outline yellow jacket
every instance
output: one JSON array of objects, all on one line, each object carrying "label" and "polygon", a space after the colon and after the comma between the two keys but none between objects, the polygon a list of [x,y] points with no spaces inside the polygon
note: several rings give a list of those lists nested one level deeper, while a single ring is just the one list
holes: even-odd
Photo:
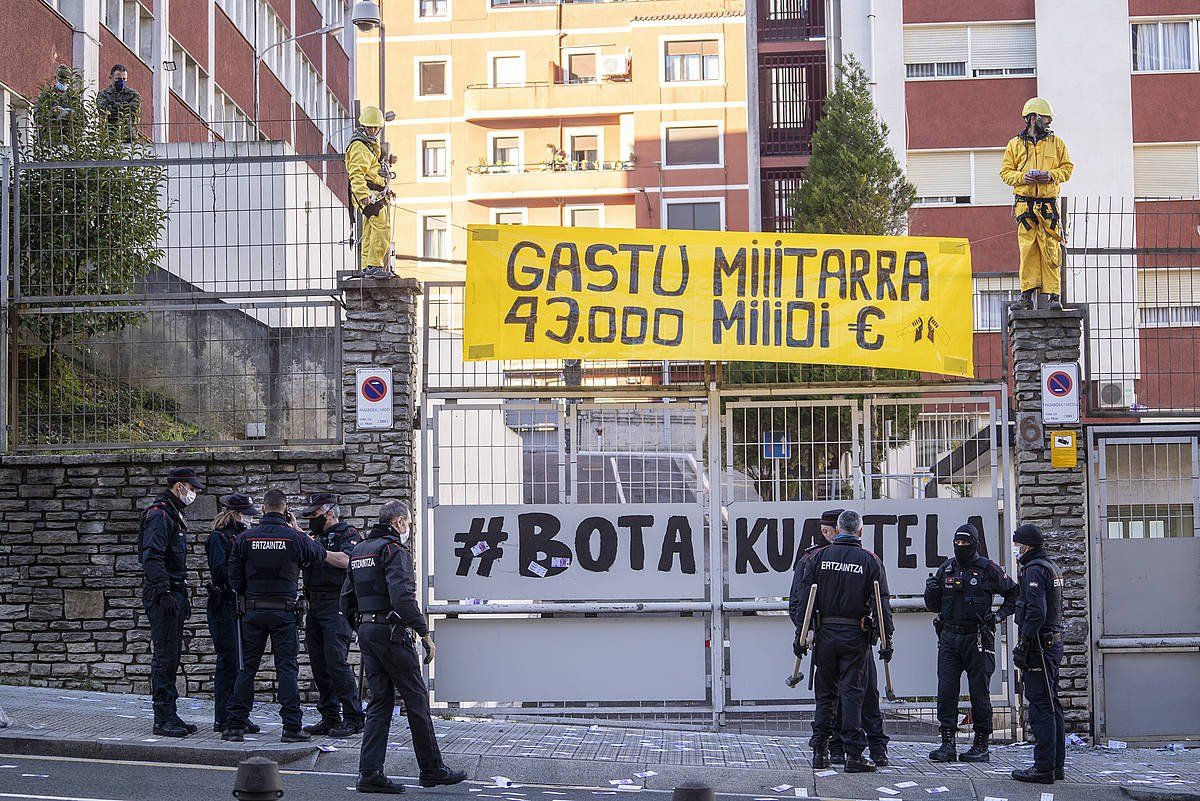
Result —
[{"label": "yellow jacket", "polygon": [[382,148],[377,141],[356,134],[347,148],[345,155],[345,163],[351,192],[356,202],[360,205],[367,203],[372,196],[386,188],[386,179],[380,172]]},{"label": "yellow jacket", "polygon": [[[1054,198],[1060,195],[1060,186],[1071,178],[1074,167],[1065,143],[1057,135],[1051,134],[1037,142],[1023,133],[1010,140],[1005,151],[999,175],[1005,183],[1014,187],[1015,193],[1027,197]],[[1032,169],[1048,171],[1052,179],[1049,183],[1025,183],[1025,174]]]}]

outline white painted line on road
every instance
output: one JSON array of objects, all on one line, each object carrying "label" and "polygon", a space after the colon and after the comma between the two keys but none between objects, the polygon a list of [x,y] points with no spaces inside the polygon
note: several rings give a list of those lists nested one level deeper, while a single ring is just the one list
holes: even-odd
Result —
[{"label": "white painted line on road", "polygon": [[122,799],[107,799],[87,798],[79,796],[72,796],[68,797],[44,795],[6,793],[0,793],[0,798],[23,799],[30,799],[36,801],[126,801]]}]

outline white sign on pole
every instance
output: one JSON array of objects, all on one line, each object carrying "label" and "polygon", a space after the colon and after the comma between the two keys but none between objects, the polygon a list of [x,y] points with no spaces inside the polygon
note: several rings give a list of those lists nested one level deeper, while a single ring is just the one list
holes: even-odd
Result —
[{"label": "white sign on pole", "polygon": [[361,430],[385,430],[393,428],[394,423],[392,389],[392,368],[357,368],[356,373],[356,429]]},{"label": "white sign on pole", "polygon": [[1043,422],[1049,424],[1076,424],[1080,422],[1079,365],[1073,362],[1065,363],[1045,363],[1041,365],[1041,393]]}]

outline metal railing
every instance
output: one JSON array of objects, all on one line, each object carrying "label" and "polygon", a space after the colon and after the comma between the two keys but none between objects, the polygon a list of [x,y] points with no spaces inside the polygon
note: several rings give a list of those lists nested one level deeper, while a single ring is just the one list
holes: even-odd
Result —
[{"label": "metal railing", "polygon": [[164,142],[137,141],[115,150],[87,151],[80,158],[69,146],[46,148],[32,124],[13,128],[14,158],[4,177],[10,184],[11,269],[4,284],[11,289],[9,448],[21,451],[215,446],[318,445],[341,441],[340,309],[336,299],[336,273],[354,266],[353,231],[344,201],[348,185],[340,153],[299,153],[283,142],[180,141],[169,131]]},{"label": "metal railing", "polygon": [[797,53],[766,53],[759,58],[759,108],[761,152],[762,156],[795,156],[810,155],[812,151],[812,136],[822,115],[827,92],[826,79],[827,68],[824,53]]},{"label": "metal railing", "polygon": [[759,40],[766,41],[808,40],[824,37],[826,32],[825,19],[825,0],[758,0],[758,20]]},{"label": "metal railing", "polygon": [[474,175],[497,174],[511,174],[557,172],[602,171],[607,172],[632,170],[635,163],[631,160],[574,160],[548,161],[520,165],[507,162],[483,163],[467,167],[466,172]]}]

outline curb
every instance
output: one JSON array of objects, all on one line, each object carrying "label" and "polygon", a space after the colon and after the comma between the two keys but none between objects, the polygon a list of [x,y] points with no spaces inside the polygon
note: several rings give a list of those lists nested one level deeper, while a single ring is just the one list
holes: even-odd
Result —
[{"label": "curb", "polygon": [[1200,798],[1200,793],[1154,788],[1123,786],[1120,788],[1124,794],[1135,801],[1195,801]]},{"label": "curb", "polygon": [[0,733],[0,753],[27,756],[53,756],[143,762],[207,765],[235,767],[244,759],[254,756],[267,757],[283,766],[311,756],[319,750],[316,745],[291,746],[274,748],[270,747],[230,748],[188,746],[154,743],[97,741],[93,740],[55,740]]}]

